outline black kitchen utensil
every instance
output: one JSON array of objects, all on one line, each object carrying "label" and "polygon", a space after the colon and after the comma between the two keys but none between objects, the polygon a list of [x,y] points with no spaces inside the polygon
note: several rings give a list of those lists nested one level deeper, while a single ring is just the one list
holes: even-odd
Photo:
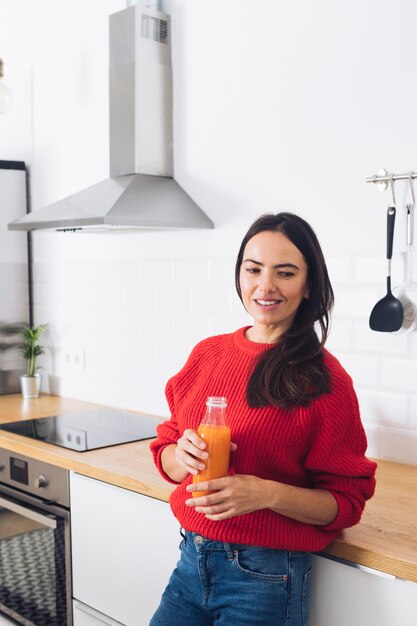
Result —
[{"label": "black kitchen utensil", "polygon": [[412,198],[412,202],[405,205],[407,219],[406,240],[407,249],[406,264],[406,282],[396,286],[393,290],[393,295],[399,299],[403,306],[404,314],[403,323],[399,333],[409,333],[417,328],[417,282],[413,281],[413,265],[414,257],[413,253],[414,249],[414,214],[416,202],[413,186],[412,176],[410,172],[409,184]]},{"label": "black kitchen utensil", "polygon": [[376,303],[371,313],[369,323],[371,329],[375,331],[386,332],[393,332],[398,330],[402,327],[404,313],[402,303],[392,295],[391,288],[391,262],[393,246],[394,227],[395,221],[396,210],[395,206],[389,206],[387,213],[387,295]]}]

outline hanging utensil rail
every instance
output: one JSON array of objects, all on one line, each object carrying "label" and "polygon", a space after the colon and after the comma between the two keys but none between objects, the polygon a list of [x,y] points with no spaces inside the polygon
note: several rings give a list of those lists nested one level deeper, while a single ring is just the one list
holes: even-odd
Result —
[{"label": "hanging utensil rail", "polygon": [[405,173],[398,174],[390,173],[385,170],[380,170],[382,171],[372,177],[368,177],[366,180],[367,183],[386,183],[385,189],[390,181],[402,180],[417,179],[417,172],[412,171]]}]

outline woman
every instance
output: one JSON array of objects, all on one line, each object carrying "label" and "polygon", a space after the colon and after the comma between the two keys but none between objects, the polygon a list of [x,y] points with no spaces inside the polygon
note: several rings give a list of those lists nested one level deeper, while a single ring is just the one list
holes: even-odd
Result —
[{"label": "woman", "polygon": [[[311,552],[324,549],[342,529],[358,523],[366,501],[374,494],[376,464],[365,458],[366,442],[352,381],[336,359],[324,348],[334,296],[319,242],[309,224],[291,212],[262,216],[252,225],[241,243],[236,265],[236,289],[254,324],[230,334],[205,339],[194,348],[183,369],[168,382],[166,392],[172,418],[158,427],[158,438],[150,444],[158,469],[168,481],[179,484],[171,497],[171,508],[184,530],[180,559],[150,625],[223,626],[307,626]],[[232,434],[232,468],[229,476],[192,485],[192,477],[202,470],[207,457],[204,442],[196,433],[208,396],[225,396],[228,400],[228,421]],[[192,491],[215,490],[213,494],[192,498]],[[320,340],[315,327],[320,327]]]}]

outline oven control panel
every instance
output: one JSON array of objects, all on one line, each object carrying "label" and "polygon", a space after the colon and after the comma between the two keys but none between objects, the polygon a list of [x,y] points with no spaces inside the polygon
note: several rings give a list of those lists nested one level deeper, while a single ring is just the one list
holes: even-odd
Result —
[{"label": "oven control panel", "polygon": [[24,461],[15,457],[11,456],[10,459],[10,478],[15,481],[24,485],[28,486],[29,482],[29,477],[28,468],[29,466],[27,461]]},{"label": "oven control panel", "polygon": [[38,460],[29,458],[19,454],[0,449],[0,483],[17,488],[45,500],[51,501],[69,508],[69,472],[65,469],[54,466]]}]

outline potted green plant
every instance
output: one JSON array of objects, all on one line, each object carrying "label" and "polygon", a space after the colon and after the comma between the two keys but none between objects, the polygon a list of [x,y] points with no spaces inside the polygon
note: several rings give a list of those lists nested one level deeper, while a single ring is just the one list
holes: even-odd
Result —
[{"label": "potted green plant", "polygon": [[20,377],[22,394],[24,398],[34,398],[39,396],[41,383],[41,375],[37,373],[36,358],[45,352],[43,346],[39,345],[39,339],[42,332],[47,328],[47,324],[43,324],[37,327],[26,327],[21,333],[23,340],[20,346],[21,352],[27,363],[26,373]]}]

